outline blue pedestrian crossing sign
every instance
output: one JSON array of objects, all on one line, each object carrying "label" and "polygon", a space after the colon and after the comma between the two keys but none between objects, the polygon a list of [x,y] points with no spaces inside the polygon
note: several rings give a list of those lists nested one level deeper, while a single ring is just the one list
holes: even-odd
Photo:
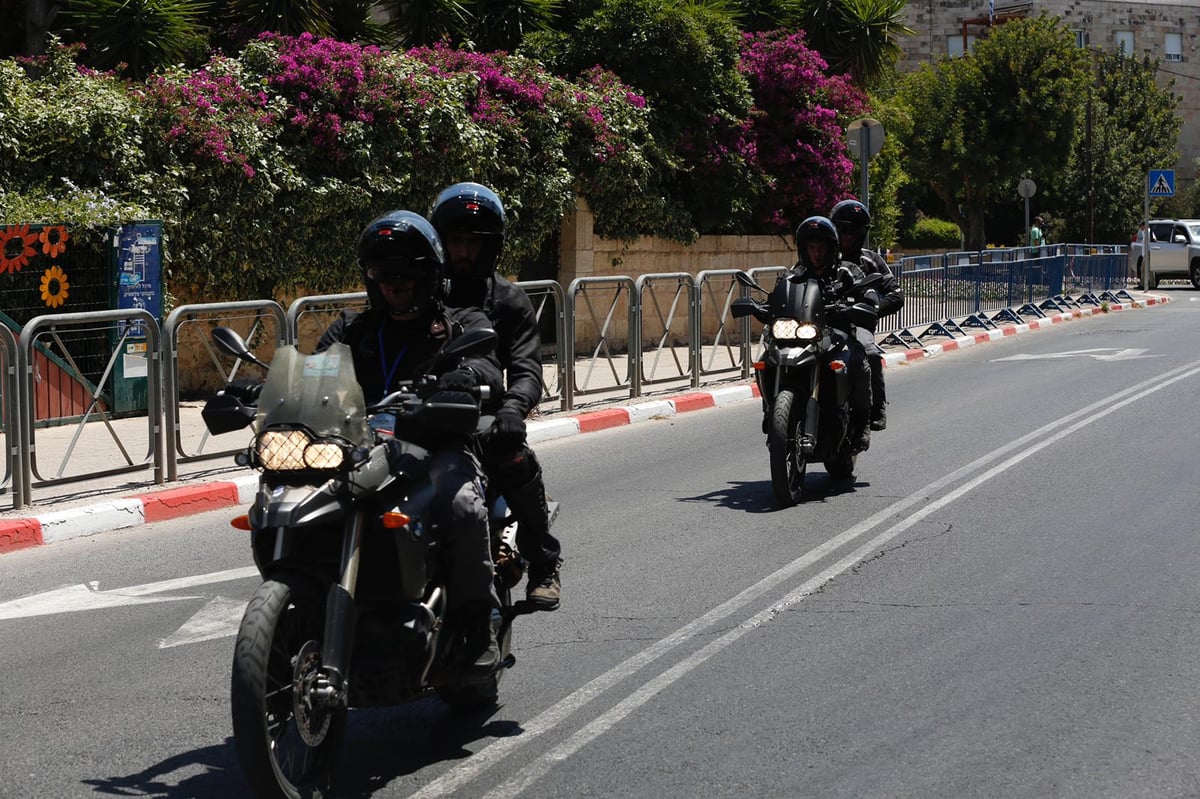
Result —
[{"label": "blue pedestrian crossing sign", "polygon": [[1148,178],[1149,196],[1154,197],[1173,197],[1175,194],[1175,175],[1174,170],[1149,170]]}]

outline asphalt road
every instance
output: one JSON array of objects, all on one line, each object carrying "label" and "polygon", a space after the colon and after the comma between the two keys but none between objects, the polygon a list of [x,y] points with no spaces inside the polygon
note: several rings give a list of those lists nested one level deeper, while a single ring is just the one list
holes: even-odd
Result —
[{"label": "asphalt road", "polygon": [[[774,511],[756,401],[540,445],[550,491],[564,505],[558,526],[567,554],[562,610],[517,620],[515,666],[502,685],[503,706],[484,718],[454,717],[437,701],[353,714],[338,788],[349,797],[681,796],[776,797],[1152,797],[1200,795],[1198,560],[1194,404],[1200,371],[1200,293],[1168,289],[1174,302],[1159,308],[1079,320],[889,370],[891,426],[861,459],[856,484],[847,490],[810,471],[811,501],[786,511]],[[246,540],[219,513],[11,553],[0,559],[0,797],[244,796],[229,737],[228,676],[237,613],[255,587]]]}]

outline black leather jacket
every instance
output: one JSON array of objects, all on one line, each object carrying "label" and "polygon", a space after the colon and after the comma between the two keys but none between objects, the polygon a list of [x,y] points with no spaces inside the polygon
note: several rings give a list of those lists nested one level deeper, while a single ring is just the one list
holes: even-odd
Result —
[{"label": "black leather jacket", "polygon": [[451,304],[467,307],[481,308],[490,321],[498,336],[496,354],[499,364],[505,372],[507,385],[503,396],[502,405],[516,409],[524,418],[537,406],[543,396],[543,384],[540,335],[536,314],[524,290],[496,273],[489,280],[465,282],[458,280],[452,281]]},{"label": "black leather jacket", "polygon": [[[860,266],[865,275],[870,275],[876,273],[883,275],[883,280],[874,286],[879,296],[879,304],[877,321],[899,311],[904,306],[904,295],[899,283],[886,261],[879,253],[872,250],[862,250],[860,256]],[[871,333],[875,332],[877,324],[870,327]]]},{"label": "black leather jacket", "polygon": [[[451,339],[469,330],[492,328],[491,323],[479,309],[446,308],[415,321],[398,321],[371,309],[361,313],[345,312],[324,332],[315,350],[319,352],[336,342],[346,343],[352,351],[356,375],[368,404],[376,402],[395,389],[398,384],[419,374],[422,367]],[[475,373],[481,386],[489,386],[492,398],[498,398],[503,388],[503,377],[495,353],[466,358],[461,365]],[[495,408],[499,401],[493,399],[484,402],[484,409]]]}]

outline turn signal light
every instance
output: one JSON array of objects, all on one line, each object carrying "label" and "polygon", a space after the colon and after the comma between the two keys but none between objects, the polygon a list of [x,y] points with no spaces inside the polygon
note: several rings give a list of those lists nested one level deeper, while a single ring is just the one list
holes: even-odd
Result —
[{"label": "turn signal light", "polygon": [[231,520],[231,524],[234,528],[245,531],[249,531],[252,530],[248,515],[241,515]]},{"label": "turn signal light", "polygon": [[753,369],[758,371],[762,371],[766,369],[766,365],[764,361],[755,361],[753,364]]},{"label": "turn signal light", "polygon": [[843,371],[846,367],[845,362],[838,360],[833,360],[829,362],[829,366],[833,371],[838,372]]},{"label": "turn signal light", "polygon": [[384,513],[382,517],[382,524],[385,529],[400,529],[410,524],[411,518],[405,514],[397,511],[390,511]]}]

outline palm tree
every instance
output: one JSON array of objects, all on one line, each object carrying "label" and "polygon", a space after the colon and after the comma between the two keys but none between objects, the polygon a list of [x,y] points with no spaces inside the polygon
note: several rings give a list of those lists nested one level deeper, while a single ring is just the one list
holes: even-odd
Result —
[{"label": "palm tree", "polygon": [[74,40],[84,42],[88,45],[80,60],[91,66],[107,70],[115,70],[122,67],[127,75],[136,80],[143,79],[157,68],[188,61],[203,51],[207,41],[208,30],[203,21],[209,4],[206,0],[73,0],[65,16]]},{"label": "palm tree", "polygon": [[891,70],[903,51],[896,38],[916,33],[901,21],[908,0],[808,0],[798,22],[808,35],[808,43],[825,57],[832,74],[848,73],[857,86],[865,89]]},{"label": "palm tree", "polygon": [[475,0],[467,4],[472,18],[470,29],[475,48],[481,51],[505,50],[511,52],[519,46],[528,32],[551,29],[563,0]]}]

